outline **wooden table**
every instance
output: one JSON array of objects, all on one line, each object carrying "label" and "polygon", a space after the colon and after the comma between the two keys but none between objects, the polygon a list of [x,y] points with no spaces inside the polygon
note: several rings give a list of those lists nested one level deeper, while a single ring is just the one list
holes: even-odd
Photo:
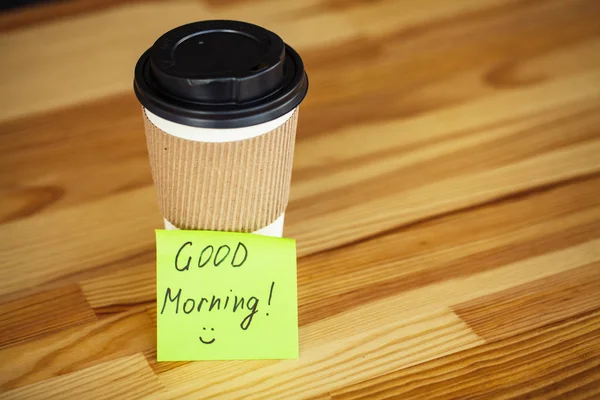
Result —
[{"label": "wooden table", "polygon": [[[163,398],[317,398],[600,398],[600,2],[596,0],[428,0],[411,1],[305,0],[199,0],[130,2],[77,0],[0,15],[0,172],[2,189],[0,213],[0,362],[2,399]],[[161,226],[145,146],[140,109],[132,91],[132,70],[137,57],[164,31],[188,21],[215,18],[244,19],[273,29],[304,56],[312,87],[302,107],[285,235],[297,239],[301,358],[289,361],[157,363],[155,358],[154,229]]]}]

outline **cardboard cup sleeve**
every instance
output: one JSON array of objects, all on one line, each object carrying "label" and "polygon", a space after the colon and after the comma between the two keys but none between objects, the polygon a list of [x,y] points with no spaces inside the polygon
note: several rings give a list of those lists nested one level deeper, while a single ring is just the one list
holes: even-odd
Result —
[{"label": "cardboard cup sleeve", "polygon": [[[195,128],[199,135],[181,135],[173,132],[169,133],[155,125],[148,117],[148,111],[144,109],[143,116],[151,169],[160,208],[167,225],[181,229],[257,232],[273,224],[283,226],[282,218],[288,203],[298,111],[297,107],[282,124],[263,133],[242,136],[234,135],[233,140],[222,141],[229,136],[227,130]],[[280,231],[276,236],[282,236]]]}]

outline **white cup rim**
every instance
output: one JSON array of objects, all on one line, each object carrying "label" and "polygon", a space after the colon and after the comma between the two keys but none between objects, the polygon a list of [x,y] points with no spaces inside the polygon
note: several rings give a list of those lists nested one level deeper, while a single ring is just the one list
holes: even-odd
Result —
[{"label": "white cup rim", "polygon": [[[256,234],[260,234],[258,235],[277,237],[281,238],[283,235],[283,231],[285,215],[285,211],[272,223],[251,233]],[[165,218],[164,219],[165,230],[178,230],[178,228]]]},{"label": "white cup rim", "polygon": [[144,112],[152,124],[166,133],[186,140],[209,143],[215,143],[232,142],[250,139],[267,133],[277,128],[282,125],[290,119],[298,107],[280,117],[263,123],[251,126],[236,128],[229,128],[221,129],[196,127],[182,124],[167,120],[159,116],[144,108]]}]

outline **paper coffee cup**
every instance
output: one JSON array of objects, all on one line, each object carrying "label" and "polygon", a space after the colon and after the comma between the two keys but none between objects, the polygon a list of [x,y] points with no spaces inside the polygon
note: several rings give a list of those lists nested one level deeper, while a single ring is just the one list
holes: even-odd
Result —
[{"label": "paper coffee cup", "polygon": [[275,34],[255,25],[232,21],[204,21],[183,26],[166,33],[140,58],[136,67],[134,89],[142,105],[149,157],[160,209],[167,229],[192,229],[252,232],[281,237],[289,194],[298,108],[308,89],[308,82],[301,58]]}]

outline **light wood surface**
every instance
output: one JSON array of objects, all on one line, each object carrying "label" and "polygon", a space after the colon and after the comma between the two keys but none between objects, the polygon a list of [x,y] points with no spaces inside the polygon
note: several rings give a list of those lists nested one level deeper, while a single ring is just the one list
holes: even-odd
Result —
[{"label": "light wood surface", "polygon": [[[0,15],[0,360],[0,399],[203,398],[291,399],[420,398],[600,398],[600,3],[596,0],[301,0],[243,0],[119,1],[75,0]],[[300,331],[300,359],[284,361],[156,363],[154,229],[162,226],[151,178],[139,106],[132,92],[132,70],[137,57],[163,32],[181,23],[212,18],[244,19],[275,30],[304,56],[312,87],[301,111],[285,235],[297,239]]]}]

